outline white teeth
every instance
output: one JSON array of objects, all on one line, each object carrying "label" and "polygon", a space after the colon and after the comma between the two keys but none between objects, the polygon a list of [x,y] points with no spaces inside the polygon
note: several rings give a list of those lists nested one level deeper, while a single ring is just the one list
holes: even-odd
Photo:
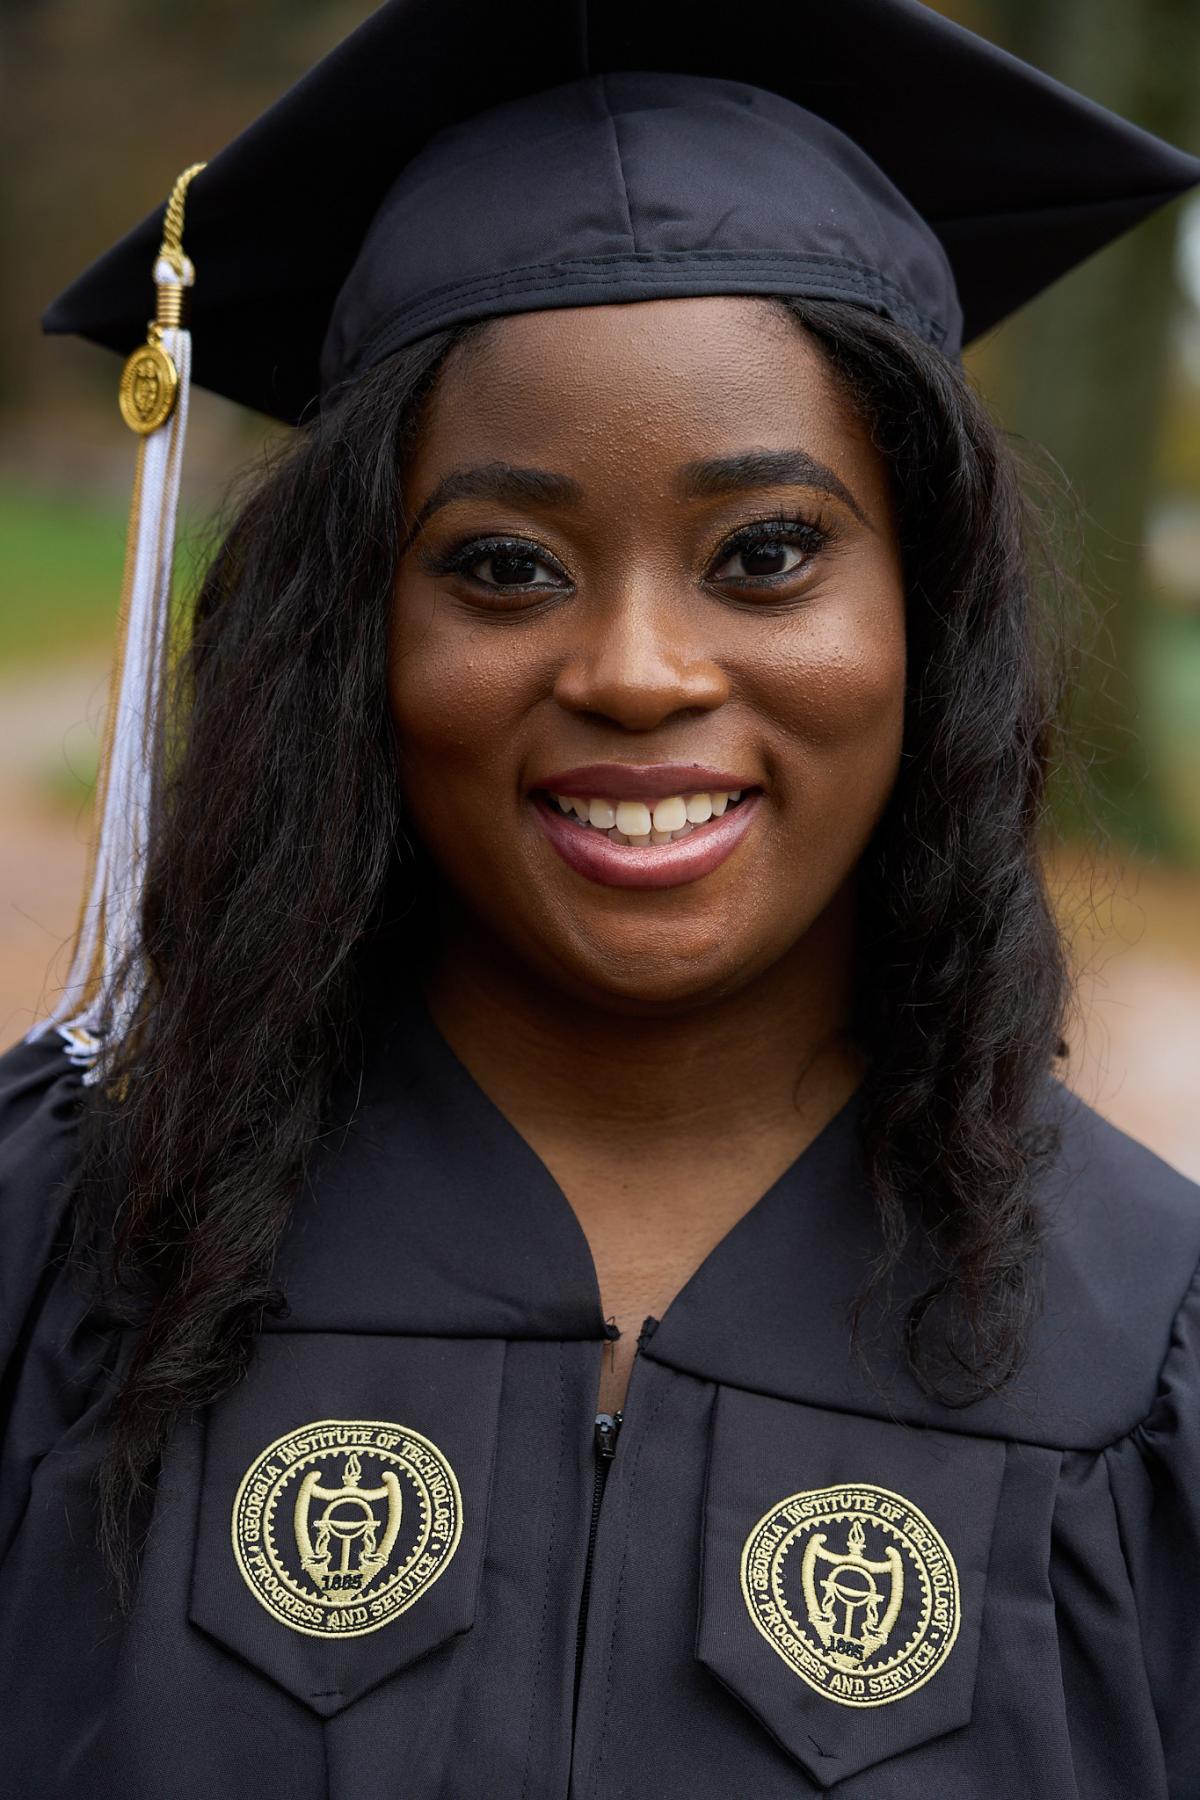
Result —
[{"label": "white teeth", "polygon": [[647,839],[652,826],[650,810],[644,803],[637,801],[620,801],[616,808],[616,827],[630,838],[645,836]]},{"label": "white teeth", "polygon": [[563,813],[576,819],[580,825],[602,831],[614,843],[638,847],[667,844],[678,840],[711,818],[722,816],[729,806],[741,799],[744,789],[731,791],[667,796],[651,805],[640,801],[615,801],[601,797],[584,799],[553,794],[549,796]]},{"label": "white teeth", "polygon": [[686,803],[681,796],[673,796],[660,800],[655,804],[653,812],[653,831],[669,833],[679,829],[687,822],[687,812]]}]

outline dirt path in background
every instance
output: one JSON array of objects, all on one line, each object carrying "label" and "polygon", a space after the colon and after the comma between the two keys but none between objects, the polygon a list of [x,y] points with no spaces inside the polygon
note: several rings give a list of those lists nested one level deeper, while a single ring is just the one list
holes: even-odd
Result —
[{"label": "dirt path in background", "polygon": [[[1153,868],[1098,871],[1094,879],[1064,856],[1054,870],[1054,888],[1064,891],[1081,969],[1079,1016],[1072,1028],[1071,1082],[1086,1100],[1180,1168],[1200,1180],[1200,876]],[[106,670],[102,663],[88,661],[0,681],[0,1045],[15,1041],[42,1013],[46,998],[65,977],[82,886],[90,824],[82,798],[73,798],[71,771],[90,768],[105,705]]]},{"label": "dirt path in background", "polygon": [[[1152,942],[1153,914],[1147,924],[1148,940],[1132,948],[1112,947],[1095,970],[1086,970],[1080,978],[1080,1018],[1069,1035],[1072,1053],[1069,1077],[1072,1086],[1099,1111],[1196,1180],[1200,1180],[1200,952],[1188,957],[1176,949],[1157,950]],[[1194,903],[1200,916],[1200,886],[1197,882]]]},{"label": "dirt path in background", "polygon": [[71,771],[92,768],[106,701],[107,669],[103,661],[90,660],[8,676],[0,685],[0,1043],[7,1044],[23,1034],[41,1013],[53,982],[64,980],[82,891],[90,826],[84,783],[74,783]]}]

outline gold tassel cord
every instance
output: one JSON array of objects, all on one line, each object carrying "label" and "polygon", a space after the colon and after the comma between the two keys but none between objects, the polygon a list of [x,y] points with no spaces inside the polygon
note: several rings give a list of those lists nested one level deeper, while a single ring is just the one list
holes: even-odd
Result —
[{"label": "gold tassel cord", "polygon": [[177,178],[166,206],[159,258],[169,264],[178,278],[175,285],[159,284],[155,325],[160,329],[179,326],[185,323],[187,288],[184,281],[194,273],[182,247],[182,236],[188,188],[192,180],[206,165],[198,162],[182,172]]},{"label": "gold tassel cord", "polygon": [[206,165],[201,161],[190,166],[179,175],[174,184],[165,209],[162,243],[159,255],[175,262],[177,273],[182,274],[181,264],[183,257],[182,238],[187,192],[192,180]]}]

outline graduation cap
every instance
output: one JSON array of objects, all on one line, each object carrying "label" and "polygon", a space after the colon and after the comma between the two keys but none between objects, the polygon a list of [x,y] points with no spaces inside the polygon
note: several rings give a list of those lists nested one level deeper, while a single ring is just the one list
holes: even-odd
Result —
[{"label": "graduation cap", "polygon": [[[207,165],[184,172],[166,209],[152,214],[75,281],[48,309],[43,324],[131,354],[122,381],[122,411],[142,440],[126,582],[125,652],[113,712],[96,867],[68,985],[51,1019],[82,1059],[93,1056],[102,1032],[120,1033],[136,1005],[137,902],[170,576],[169,551],[189,379],[285,421],[299,421],[335,387],[423,336],[462,321],[532,310],[712,294],[786,294],[846,301],[898,322],[950,357],[1092,253],[1200,179],[1200,163],[912,0],[744,0],[732,16],[682,0],[390,0]],[[142,343],[151,270],[160,290],[159,320]]]}]

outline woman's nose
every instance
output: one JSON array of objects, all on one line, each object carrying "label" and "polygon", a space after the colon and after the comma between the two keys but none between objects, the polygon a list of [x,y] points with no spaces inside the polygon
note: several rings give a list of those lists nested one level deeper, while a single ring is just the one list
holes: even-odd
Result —
[{"label": "woman's nose", "polygon": [[615,604],[596,607],[594,615],[573,632],[570,650],[554,684],[555,699],[570,712],[602,717],[632,731],[649,731],[678,713],[715,710],[729,697],[730,683],[719,663],[684,627],[677,610],[648,596],[629,596]]}]

